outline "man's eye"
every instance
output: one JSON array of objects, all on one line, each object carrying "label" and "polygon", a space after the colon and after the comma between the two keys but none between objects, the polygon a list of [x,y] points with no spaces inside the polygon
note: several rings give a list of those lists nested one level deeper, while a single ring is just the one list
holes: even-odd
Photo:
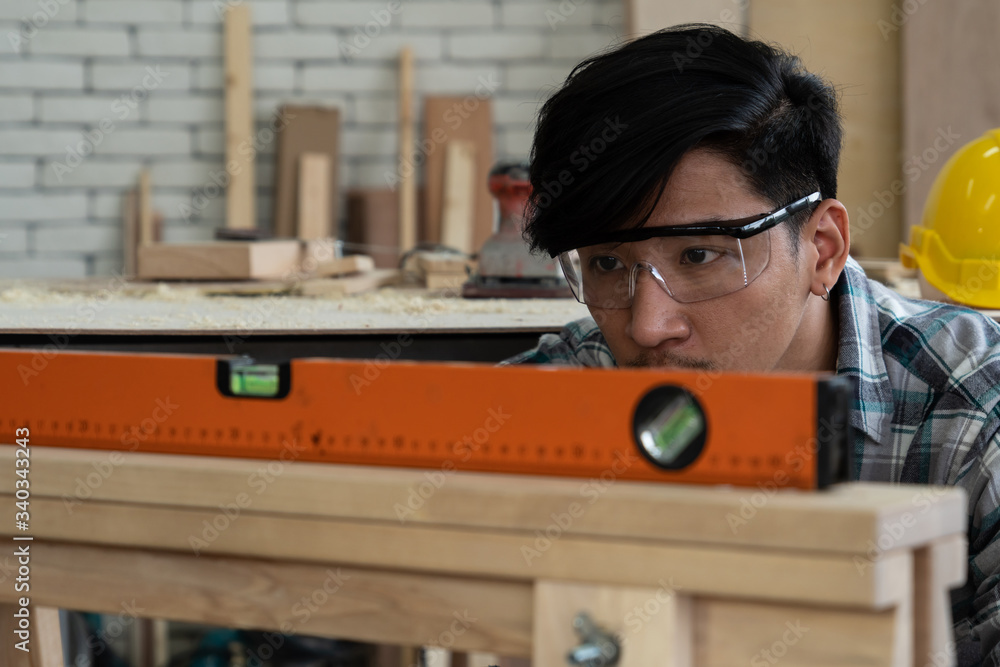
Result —
[{"label": "man's eye", "polygon": [[593,264],[599,271],[608,272],[623,268],[625,267],[617,258],[610,256],[600,256],[593,259]]},{"label": "man's eye", "polygon": [[714,260],[722,254],[720,252],[704,248],[691,248],[684,251],[681,255],[681,263],[697,265],[706,264]]}]

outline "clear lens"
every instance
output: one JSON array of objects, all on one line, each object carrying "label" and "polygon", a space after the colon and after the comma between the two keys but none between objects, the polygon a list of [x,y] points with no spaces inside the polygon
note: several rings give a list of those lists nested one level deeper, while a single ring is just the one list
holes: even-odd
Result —
[{"label": "clear lens", "polygon": [[629,307],[639,271],[645,270],[674,300],[684,303],[700,301],[725,295],[743,288],[759,276],[769,262],[770,249],[769,231],[741,240],[725,236],[677,237],[661,237],[630,244],[592,246],[562,253],[559,258],[572,291],[579,301],[598,308],[617,309]]}]

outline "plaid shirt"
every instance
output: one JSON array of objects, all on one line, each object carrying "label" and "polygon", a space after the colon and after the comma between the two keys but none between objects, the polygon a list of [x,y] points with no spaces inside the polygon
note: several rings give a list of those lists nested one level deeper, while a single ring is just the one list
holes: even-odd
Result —
[{"label": "plaid shirt", "polygon": [[[959,485],[968,492],[969,570],[967,584],[951,593],[959,665],[1000,664],[1000,470],[1000,325],[973,310],[949,305],[905,298],[869,278],[851,258],[831,294],[839,308],[839,341],[837,373],[854,378],[855,396],[850,420],[855,430],[856,478],[863,481]],[[502,364],[537,363],[611,367],[617,365],[593,318],[572,322],[559,333],[542,336],[537,347],[507,360]],[[914,499],[915,507],[932,501]]]}]

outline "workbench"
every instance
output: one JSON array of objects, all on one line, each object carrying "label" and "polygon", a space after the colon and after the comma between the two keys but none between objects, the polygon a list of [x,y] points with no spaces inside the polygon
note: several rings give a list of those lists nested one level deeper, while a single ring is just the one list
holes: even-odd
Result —
[{"label": "workbench", "polygon": [[[783,665],[948,665],[951,631],[948,589],[965,580],[965,494],[959,488],[852,483],[823,492],[700,487],[616,481],[613,469],[593,480],[381,468],[296,462],[145,454],[35,447],[31,453],[32,502],[31,597],[38,632],[43,632],[54,606],[120,614],[125,603],[147,616],[263,630],[531,657],[537,666],[562,666],[566,652],[577,645],[570,622],[581,610],[622,639],[622,666],[763,664],[780,655]],[[14,525],[14,476],[0,475],[0,534],[11,536]],[[0,626],[7,637],[17,595],[9,584],[0,586]],[[33,664],[8,646],[6,665],[43,667],[43,653],[35,652]],[[14,470],[14,447],[0,447],[0,467]]]},{"label": "workbench", "polygon": [[[461,299],[454,290],[391,288],[340,298],[302,297],[267,292],[267,284],[256,288],[263,291],[242,296],[205,296],[203,283],[134,283],[111,277],[78,280],[0,280],[0,346],[92,350],[229,355],[233,354],[286,359],[306,357],[374,358],[403,334],[409,338],[398,359],[496,362],[534,346],[541,334],[559,331],[567,322],[589,315],[585,306],[572,299]],[[244,290],[256,289],[252,281],[236,286]]]}]

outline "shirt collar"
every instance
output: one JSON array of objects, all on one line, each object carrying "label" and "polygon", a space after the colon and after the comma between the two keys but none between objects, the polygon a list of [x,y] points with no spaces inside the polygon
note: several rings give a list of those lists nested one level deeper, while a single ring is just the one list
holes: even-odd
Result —
[{"label": "shirt collar", "polygon": [[882,353],[881,332],[878,308],[873,288],[860,265],[849,256],[845,267],[831,294],[836,298],[839,317],[839,333],[837,374],[854,378],[854,405],[850,415],[851,426],[878,442],[883,442],[889,431],[893,410],[893,397],[891,385]]}]

